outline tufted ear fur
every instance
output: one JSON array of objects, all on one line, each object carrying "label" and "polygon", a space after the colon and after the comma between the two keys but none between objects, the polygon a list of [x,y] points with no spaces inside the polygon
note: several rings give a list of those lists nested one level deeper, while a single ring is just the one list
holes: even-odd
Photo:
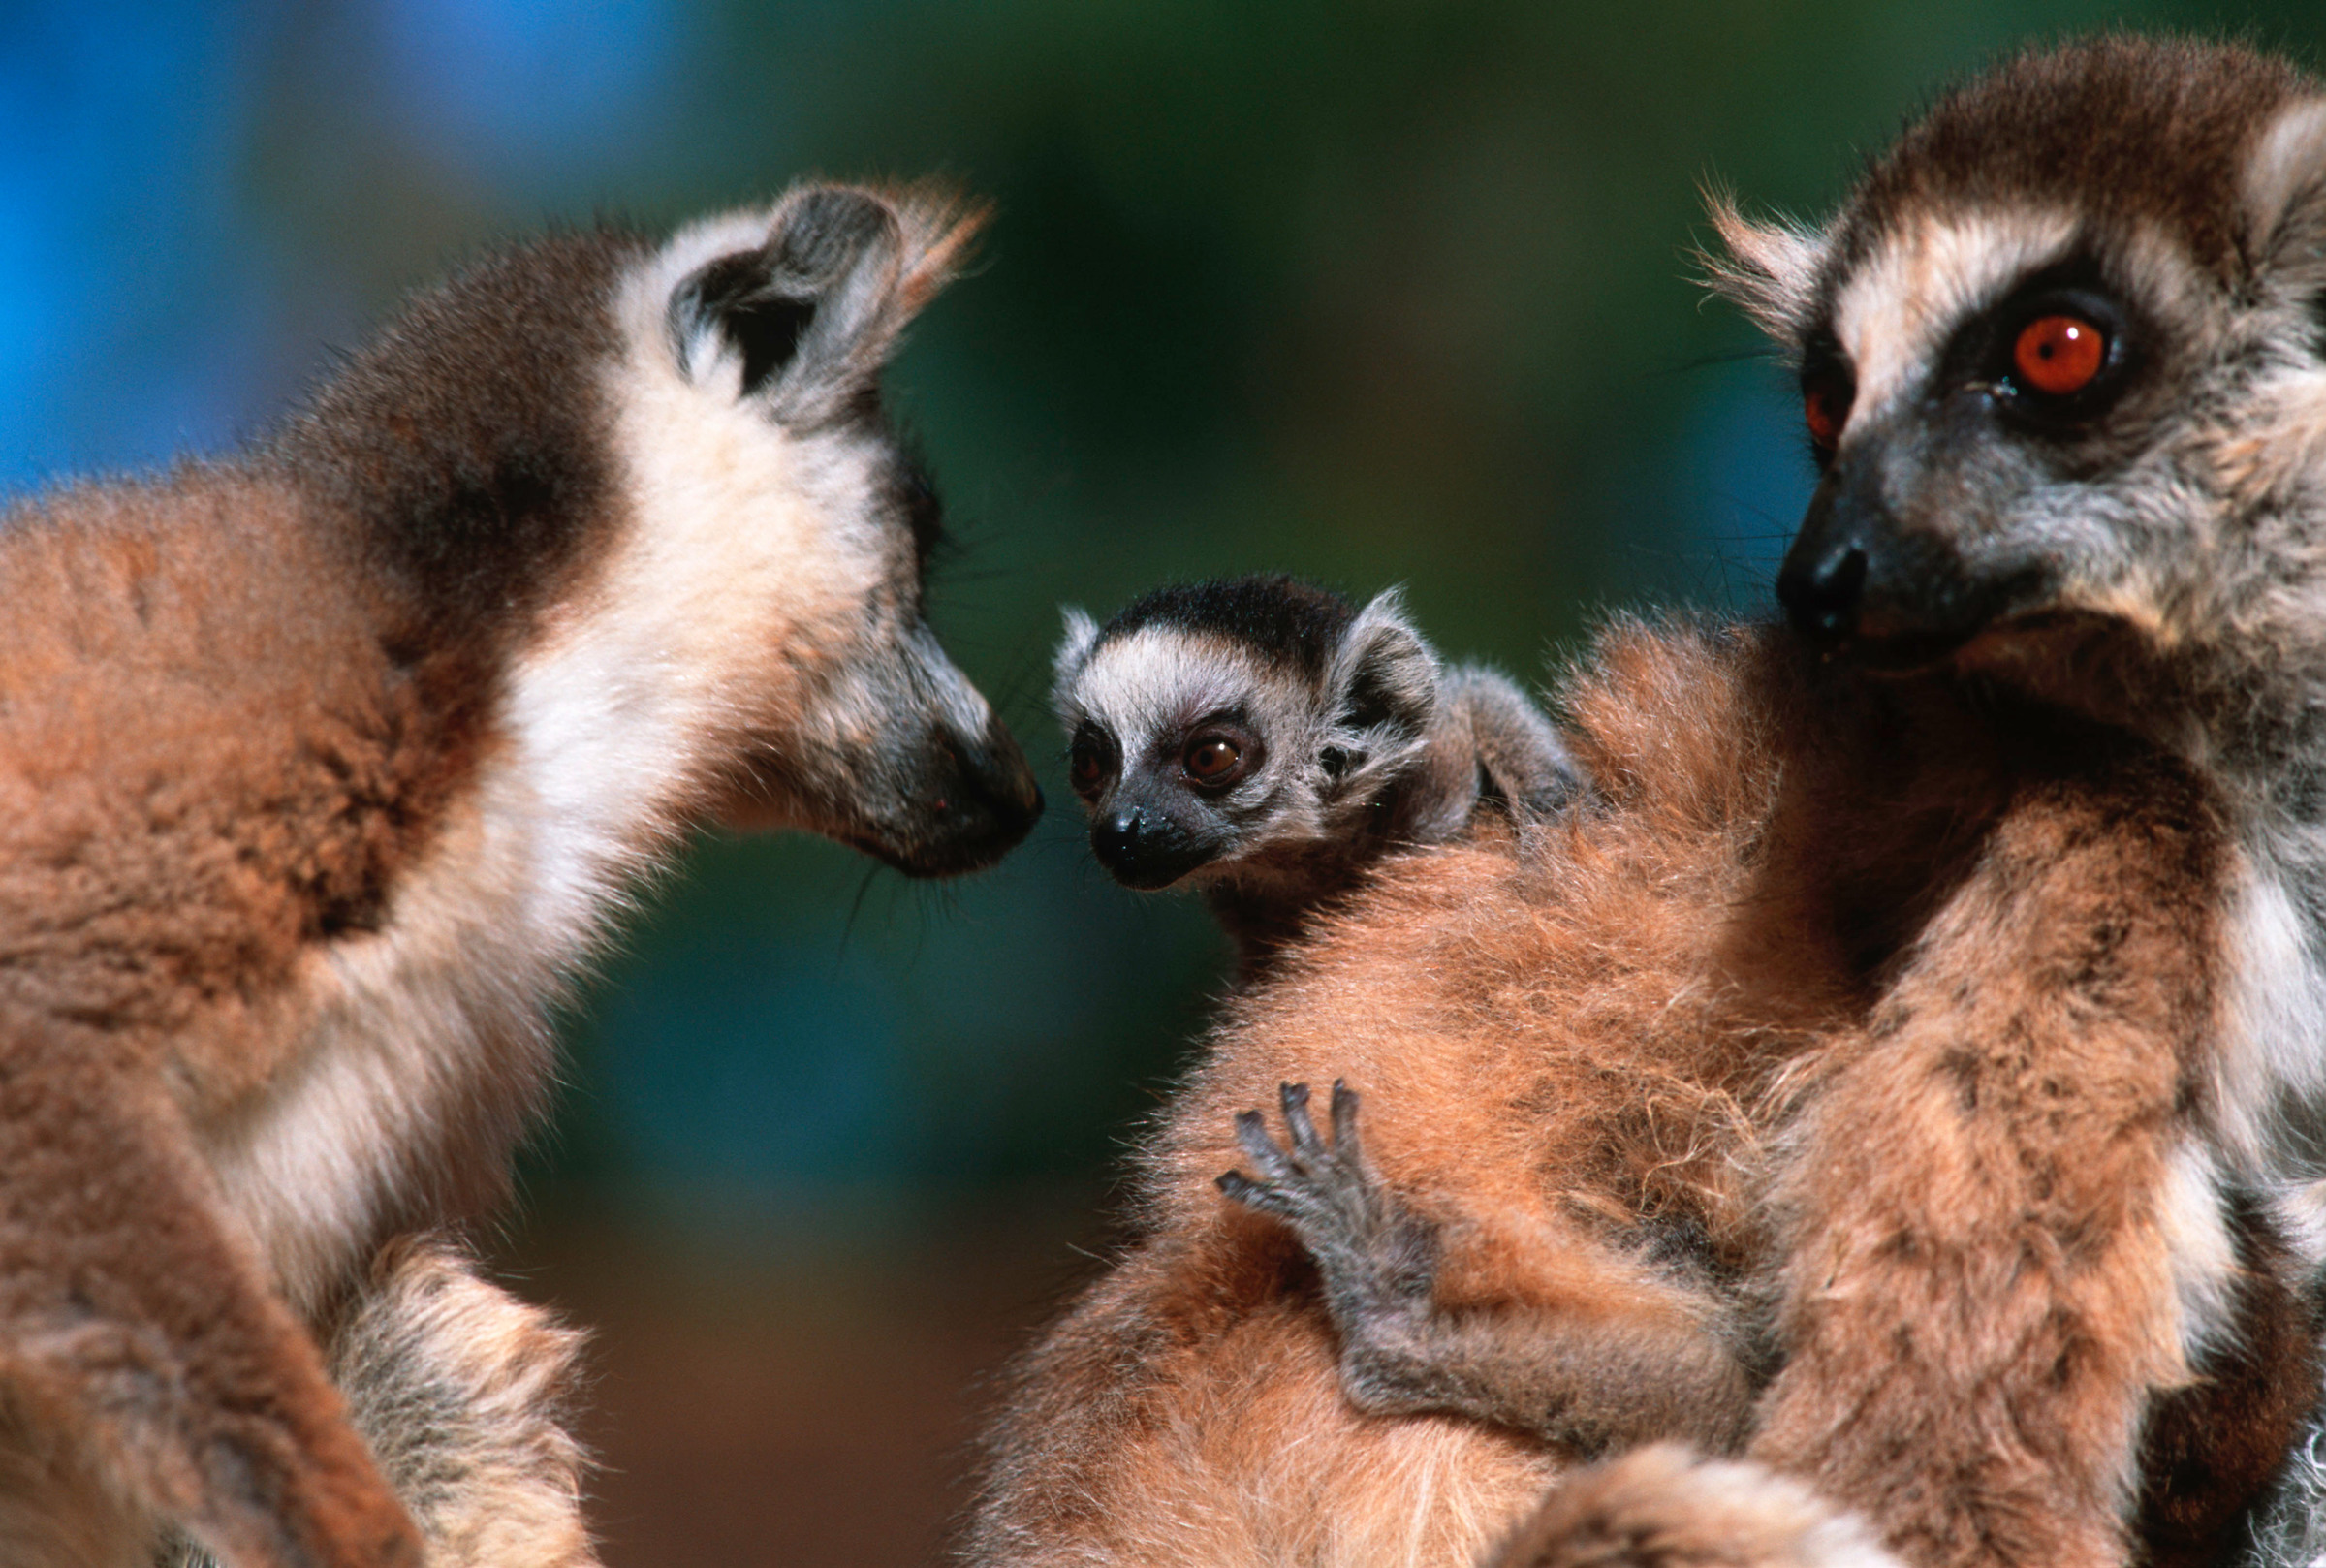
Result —
[{"label": "tufted ear fur", "polygon": [[903,326],[955,272],[985,215],[940,193],[916,189],[894,194],[848,186],[807,186],[793,190],[777,204],[764,244],[715,257],[685,277],[674,290],[668,307],[669,328],[685,375],[700,382],[723,360],[739,361],[741,395],[762,400],[784,424],[812,426],[844,415],[870,391]]},{"label": "tufted ear fur", "polygon": [[1739,306],[1772,340],[1796,346],[1808,331],[1816,295],[1817,278],[1825,259],[1828,237],[1824,233],[1785,219],[1760,224],[1744,217],[1730,192],[1712,186],[1703,192],[1708,215],[1721,249],[1697,253],[1709,289]]},{"label": "tufted ear fur", "polygon": [[2298,283],[2326,287],[2326,97],[2308,97],[2285,106],[2257,140],[2242,175],[2240,197],[2246,254],[2266,273],[2295,269]]},{"label": "tufted ear fur", "polygon": [[1358,737],[1360,752],[1375,760],[1424,739],[1436,713],[1440,673],[1435,655],[1407,619],[1398,588],[1377,595],[1358,613],[1343,636],[1327,672],[1327,710],[1336,715],[1334,728]]},{"label": "tufted ear fur", "polygon": [[1063,718],[1071,689],[1087,659],[1099,634],[1098,624],[1081,608],[1069,606],[1063,609],[1064,635],[1053,657],[1053,706]]}]

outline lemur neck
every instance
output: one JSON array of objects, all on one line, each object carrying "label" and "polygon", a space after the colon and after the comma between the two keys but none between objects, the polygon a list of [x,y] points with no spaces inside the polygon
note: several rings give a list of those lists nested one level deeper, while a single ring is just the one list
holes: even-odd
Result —
[{"label": "lemur neck", "polygon": [[624,266],[644,253],[642,241],[601,232],[567,235],[514,255],[492,258],[415,300],[377,341],[349,361],[276,436],[260,458],[282,466],[342,532],[340,542],[363,572],[405,602],[388,607],[409,624],[385,631],[415,643],[414,654],[456,642],[503,649],[525,636],[540,613],[572,588],[614,521],[616,484],[604,368],[621,353],[613,300]]},{"label": "lemur neck", "polygon": [[2199,674],[2153,705],[2142,725],[2154,743],[2188,760],[2212,781],[2249,835],[2326,831],[2326,706],[2318,698],[2326,688],[2326,646],[2313,650],[2287,640],[2268,662],[2223,658],[2191,664]]},{"label": "lemur neck", "polygon": [[1249,987],[1272,971],[1282,955],[1302,941],[1318,919],[1327,913],[1363,879],[1361,871],[1353,865],[1338,879],[1297,886],[1266,887],[1241,882],[1217,882],[1205,889],[1206,902],[1238,951],[1238,986]]},{"label": "lemur neck", "polygon": [[1444,841],[1460,831],[1479,793],[1477,765],[1466,743],[1458,749],[1434,745],[1428,756],[1369,801],[1336,819],[1323,838],[1242,862],[1206,887],[1207,903],[1239,949],[1240,981],[1247,984],[1273,966],[1276,956],[1304,938],[1311,925],[1361,886],[1382,858],[1402,848]]}]

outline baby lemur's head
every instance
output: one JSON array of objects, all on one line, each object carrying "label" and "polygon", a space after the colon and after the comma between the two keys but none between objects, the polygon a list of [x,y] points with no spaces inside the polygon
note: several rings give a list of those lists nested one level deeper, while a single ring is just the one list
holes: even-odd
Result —
[{"label": "baby lemur's head", "polygon": [[1070,737],[1071,783],[1090,812],[1092,852],[1119,883],[1142,890],[1159,889],[1188,878],[1268,881],[1298,876],[1303,862],[1338,856],[1351,840],[1376,834],[1395,788],[1424,765],[1439,699],[1438,661],[1407,621],[1395,589],[1360,608],[1336,594],[1284,576],[1171,585],[1146,594],[1103,625],[1071,609],[1055,664],[1054,708]]}]

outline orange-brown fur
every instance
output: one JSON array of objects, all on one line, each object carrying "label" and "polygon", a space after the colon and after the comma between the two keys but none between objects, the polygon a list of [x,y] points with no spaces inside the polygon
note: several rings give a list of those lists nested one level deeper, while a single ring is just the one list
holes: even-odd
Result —
[{"label": "orange-brown fur", "polygon": [[[1860,1507],[1917,1562],[2119,1560],[2134,1447],[2153,1395],[2187,1381],[2157,1234],[2157,1160],[2204,1111],[2193,1071],[2214,1024],[2216,939],[2209,897],[2228,852],[2211,804],[2181,768],[2117,736],[1936,680],[1870,684],[1816,668],[1779,634],[1623,628],[1569,695],[1574,749],[1603,803],[1513,844],[1451,848],[1398,861],[1272,983],[1240,999],[1141,1161],[1137,1243],[1029,1356],[997,1431],[971,1556],[984,1563],[1196,1561],[1383,1561],[1349,1543],[1427,1543],[1431,1561],[1474,1553],[1580,1449],[1675,1434],[1721,1448],[1743,1440],[1760,1381],[1774,1371],[1751,1450]],[[1389,1187],[1441,1230],[1440,1307],[1563,1353],[1544,1425],[1564,1446],[1441,1416],[1366,1417],[1335,1386],[1332,1332],[1304,1257],[1275,1222],[1222,1201],[1210,1179],[1238,1160],[1231,1118],[1288,1082],[1338,1078],[1365,1093],[1366,1143]],[[2177,1526],[2209,1547],[2275,1461],[2263,1438],[2259,1466],[2213,1477]],[[2307,1396],[2298,1366],[2266,1383],[2251,1414],[2283,1444]],[[1755,1309],[1777,1259],[1790,1293],[1771,1325]],[[1196,1520],[1224,1545],[1180,1554]],[[1431,1467],[1392,1460],[1427,1434]]]},{"label": "orange-brown fur", "polygon": [[[2292,67],[2233,46],[2110,36],[2027,53],[1936,104],[1824,228],[1751,225],[1724,208],[1714,281],[1773,331],[1818,413],[1819,485],[1776,586],[1801,637],[1838,659],[1830,669],[1759,645],[1619,635],[1583,686],[1576,752],[1610,806],[1493,865],[1481,850],[1408,861],[1239,1009],[1151,1147],[1141,1189],[1150,1232],[1030,1361],[1028,1402],[1062,1437],[1005,1417],[978,1548],[987,1561],[1130,1557],[1108,1533],[1148,1485],[1202,1490],[1148,1436],[1213,1376],[1218,1327],[1267,1312],[1343,1313],[1254,1215],[1222,1213],[1202,1176],[1238,1159],[1228,1120],[1288,1080],[1352,1082],[1386,1185],[1439,1228],[1441,1315],[1532,1349],[1522,1427],[1581,1448],[1680,1431],[1790,1473],[1773,1521],[1806,1505],[1862,1509],[1885,1544],[1917,1563],[2116,1563],[2139,1545],[2157,1559],[2206,1559],[2315,1396],[2315,1328],[2295,1282],[2320,1261],[2318,1123],[2326,1109],[2326,809],[2319,805],[2319,544],[2326,517],[2314,435],[2326,215],[2326,95]],[[1859,1550],[1778,1530],[1727,1551],[1704,1532],[1694,1472],[1641,1460],[1593,1469],[1546,1505],[1572,1524],[1529,1531],[1513,1560],[1591,1560],[1583,1541],[1618,1519],[1643,1558],[1780,1562]],[[2106,345],[2102,370],[2063,391],[2022,362],[2027,328],[2060,314]],[[1057,1406],[1068,1355],[1106,1372],[1080,1426]],[[1368,1516],[1429,1512],[1427,1493],[1390,1486],[1335,1500]],[[1523,1485],[1478,1427],[1476,1475]],[[1354,1414],[1316,1410],[1317,1429],[1360,1433]]]},{"label": "orange-brown fur", "polygon": [[[205,1200],[213,1182],[195,1127],[214,1122],[284,1071],[302,1040],[303,976],[319,940],[378,920],[381,891],[442,820],[446,731],[477,717],[457,703],[430,709],[426,679],[398,673],[366,628],[378,615],[322,557],[300,505],[266,484],[192,469],[147,490],[64,496],[13,525],[8,561],[14,627],[0,657],[0,948],[9,957],[0,1009],[0,1137],[7,1141],[8,1210],[0,1218],[0,1314],[16,1327],[0,1355],[29,1391],[54,1378],[65,1412],[79,1398],[64,1368],[97,1385],[93,1443],[139,1467],[159,1507],[205,1526],[220,1549],[258,1561],[387,1562],[406,1524],[384,1493],[304,1332],[274,1291],[263,1261]],[[161,1393],[188,1451],[227,1457],[237,1440],[268,1451],[287,1441],[322,1460],[308,1472],[327,1537],[278,1542],[239,1535],[214,1512],[216,1480],[145,1448],[148,1392]],[[514,1116],[507,1079],[484,1061],[466,1112],[483,1120]],[[449,1180],[482,1184],[491,1175],[455,1165]],[[246,1430],[205,1430],[221,1415]]]},{"label": "orange-brown fur", "polygon": [[[939,284],[975,223],[931,195],[806,186],[767,207],[697,224],[661,245],[613,231],[551,236],[490,258],[421,298],[267,441],[232,459],[22,500],[0,518],[0,575],[12,612],[0,634],[0,1554],[15,1568],[126,1568],[169,1529],[237,1568],[449,1568],[501,1554],[585,1564],[576,1454],[557,1421],[571,1337],[476,1277],[455,1253],[394,1244],[399,1234],[469,1215],[504,1190],[510,1153],[550,1079],[548,1010],[601,941],[631,882],[699,821],[745,818],[830,832],[922,875],[974,869],[1017,842],[1040,808],[1022,755],[926,626],[920,581],[939,509],[881,413],[878,370],[905,319]],[[311,1333],[335,1324],[353,1335],[330,1368]],[[487,1497],[442,1495],[455,1472]]]}]

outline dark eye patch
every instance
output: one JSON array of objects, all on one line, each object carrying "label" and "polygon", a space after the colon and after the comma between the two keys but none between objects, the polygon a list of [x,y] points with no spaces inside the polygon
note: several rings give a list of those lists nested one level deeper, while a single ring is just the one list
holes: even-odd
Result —
[{"label": "dark eye patch", "polygon": [[1829,465],[1855,400],[1855,373],[1830,327],[1812,332],[1803,347],[1799,380],[1811,458],[1821,470]]},{"label": "dark eye patch", "polygon": [[1094,720],[1085,719],[1078,727],[1071,740],[1068,757],[1070,779],[1078,794],[1087,797],[1095,793],[1119,768],[1118,748],[1114,737]]},{"label": "dark eye patch", "polygon": [[[2152,335],[2128,306],[2096,259],[2080,254],[2031,275],[1996,305],[1965,324],[1948,346],[1933,392],[1941,397],[1971,389],[1991,396],[1997,411],[2021,429],[2042,436],[2072,439],[2103,417],[2132,384],[2146,357],[2144,345]],[[2054,394],[2031,383],[2019,359],[2024,337],[2038,323],[2066,318],[2097,329],[2105,343],[2098,371],[2069,393]]]}]

